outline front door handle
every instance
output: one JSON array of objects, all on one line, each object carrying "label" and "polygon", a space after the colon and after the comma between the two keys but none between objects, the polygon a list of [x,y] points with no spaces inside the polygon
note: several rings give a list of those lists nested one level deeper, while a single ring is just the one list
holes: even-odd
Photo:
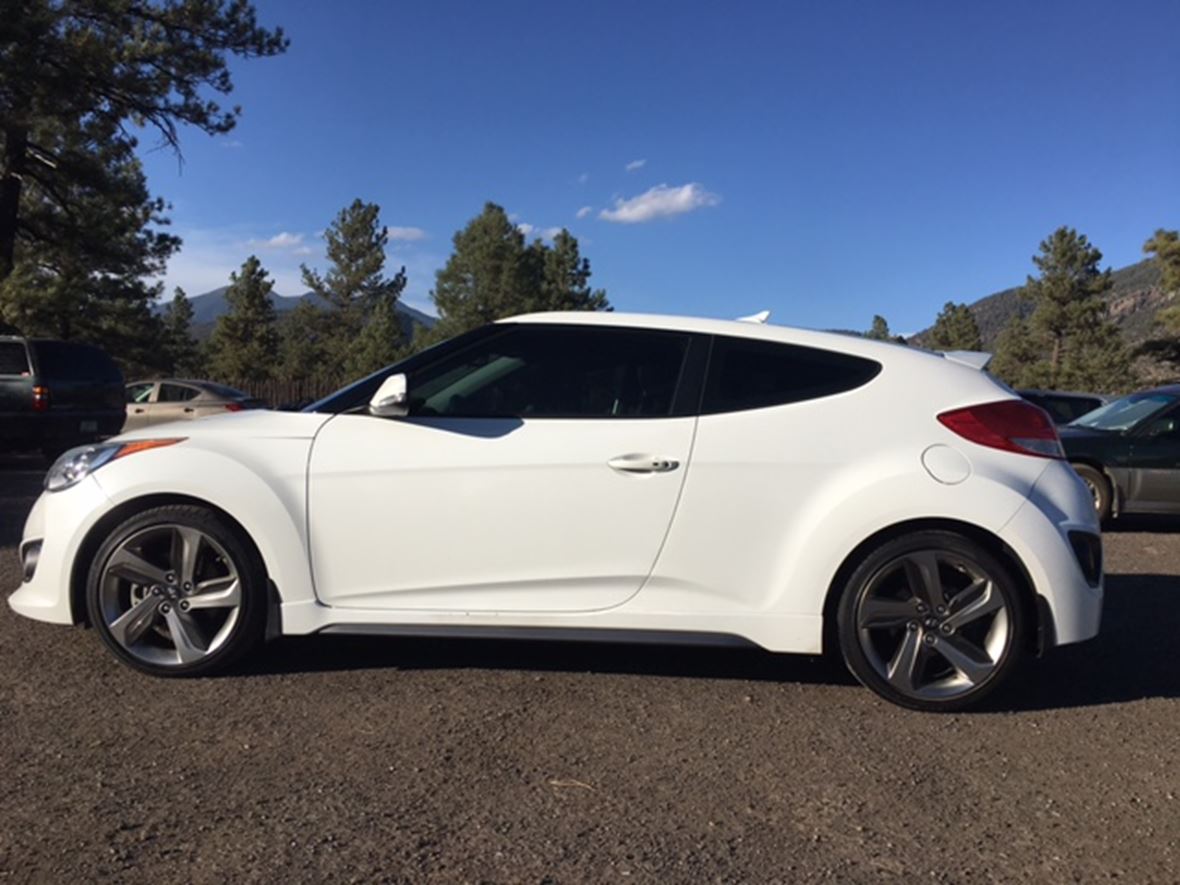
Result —
[{"label": "front door handle", "polygon": [[609,467],[619,472],[626,473],[659,473],[673,471],[679,466],[679,462],[672,459],[646,454],[626,454],[614,458],[607,462]]}]

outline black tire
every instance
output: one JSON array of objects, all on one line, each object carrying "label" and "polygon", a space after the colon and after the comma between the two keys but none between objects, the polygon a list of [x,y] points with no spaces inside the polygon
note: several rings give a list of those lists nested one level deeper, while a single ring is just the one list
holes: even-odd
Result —
[{"label": "black tire", "polygon": [[1089,489],[1094,501],[1095,509],[1100,521],[1106,521],[1110,519],[1112,510],[1113,494],[1110,482],[1102,471],[1088,464],[1078,463],[1071,465]]},{"label": "black tire", "polygon": [[[913,710],[948,713],[974,706],[999,687],[1017,667],[1026,644],[1027,626],[1021,588],[1007,567],[981,545],[961,535],[946,531],[920,531],[887,541],[867,554],[850,575],[840,597],[837,621],[840,648],[847,667],[858,680],[885,700]],[[937,593],[913,589],[932,569],[939,587]],[[965,670],[951,663],[949,654],[964,662],[964,650],[972,652]],[[944,612],[936,612],[928,597],[942,598]],[[993,614],[984,611],[990,606],[998,606]]]},{"label": "black tire", "polygon": [[[261,558],[239,529],[210,508],[191,505],[166,505],[145,510],[130,517],[114,529],[97,551],[87,576],[86,601],[90,621],[108,648],[122,662],[149,675],[169,677],[204,676],[225,671],[262,642],[267,616],[267,577]],[[205,558],[205,570],[222,563],[239,584],[232,623],[225,622],[196,661],[182,662],[178,642],[167,639],[166,616],[157,612],[147,613],[155,625],[144,629],[142,639],[125,646],[112,633],[112,615],[132,605],[130,594],[137,593],[140,603],[150,591],[140,583],[107,572],[113,556],[136,539],[170,531],[191,536],[194,529],[202,538],[197,547]],[[159,609],[175,608],[175,616],[193,620],[210,616],[209,610],[180,612],[200,595],[200,586],[194,573],[195,595],[185,599],[178,578],[165,585]],[[167,653],[169,640],[174,648],[175,661],[156,660]],[[229,580],[225,575],[208,583]],[[228,605],[215,610],[229,610]]]}]

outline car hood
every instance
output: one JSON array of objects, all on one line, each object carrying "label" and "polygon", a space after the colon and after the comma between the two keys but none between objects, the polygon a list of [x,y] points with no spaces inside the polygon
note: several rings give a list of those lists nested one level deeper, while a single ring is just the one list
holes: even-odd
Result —
[{"label": "car hood", "polygon": [[170,437],[183,437],[193,439],[227,437],[246,439],[312,439],[321,426],[334,415],[327,413],[284,412],[264,410],[246,410],[190,420],[176,421],[153,425],[119,435],[114,441],[124,441]]}]

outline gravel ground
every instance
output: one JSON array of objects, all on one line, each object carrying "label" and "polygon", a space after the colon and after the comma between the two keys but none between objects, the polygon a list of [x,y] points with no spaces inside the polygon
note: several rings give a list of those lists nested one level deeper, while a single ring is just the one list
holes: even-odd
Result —
[{"label": "gravel ground", "polygon": [[[742,651],[459,641],[321,638],[275,642],[239,676],[189,681],[154,680],[117,665],[90,631],[34,623],[0,610],[0,881],[289,882],[877,881],[882,879],[1173,882],[1180,879],[1179,669],[1175,649],[1180,631],[1180,522],[1139,523],[1107,535],[1108,595],[1103,636],[1027,666],[1015,687],[986,712],[938,717],[884,705],[827,662]],[[0,589],[19,583],[15,543],[39,482],[39,467],[10,460],[0,465]]]}]

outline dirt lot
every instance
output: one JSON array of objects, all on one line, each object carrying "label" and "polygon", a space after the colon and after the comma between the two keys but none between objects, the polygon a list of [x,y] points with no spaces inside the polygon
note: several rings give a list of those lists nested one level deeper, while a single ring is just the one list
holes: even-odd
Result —
[{"label": "dirt lot", "polygon": [[[92,633],[30,622],[0,608],[0,882],[485,881],[489,882],[873,880],[921,877],[938,881],[1175,881],[1180,879],[1180,578],[1180,523],[1136,524],[1107,536],[1108,596],[1104,634],[1095,642],[1064,649],[1026,669],[1019,687],[988,713],[927,716],[886,706],[825,662],[738,651],[480,642],[321,638],[275,643],[241,676],[198,681],[155,681],[117,665]],[[35,464],[0,464],[0,586],[5,593],[19,581],[14,543],[40,481]]]}]

